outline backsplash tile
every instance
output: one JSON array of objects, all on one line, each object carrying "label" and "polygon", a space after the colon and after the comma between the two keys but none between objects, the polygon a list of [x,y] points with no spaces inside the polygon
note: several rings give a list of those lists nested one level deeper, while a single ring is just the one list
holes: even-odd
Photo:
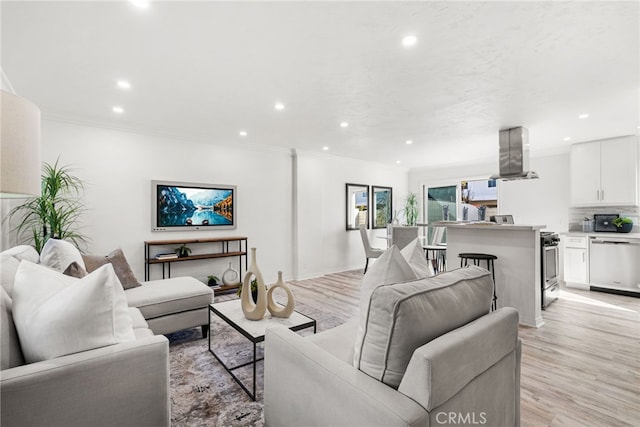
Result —
[{"label": "backsplash tile", "polygon": [[606,207],[591,207],[569,208],[569,231],[582,231],[582,222],[585,217],[592,219],[594,214],[618,214],[621,216],[628,217],[632,219],[634,223],[634,227],[632,232],[640,232],[640,208],[636,207],[622,206],[610,206]]}]

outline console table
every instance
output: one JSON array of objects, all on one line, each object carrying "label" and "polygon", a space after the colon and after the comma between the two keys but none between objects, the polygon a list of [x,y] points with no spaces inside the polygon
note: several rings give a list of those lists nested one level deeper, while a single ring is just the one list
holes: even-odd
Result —
[{"label": "console table", "polygon": [[[219,237],[215,238],[204,238],[163,240],[145,241],[145,281],[150,279],[150,266],[154,264],[162,264],[162,278],[165,279],[165,264],[168,271],[167,277],[171,277],[171,264],[177,262],[232,257],[238,257],[239,263],[239,277],[242,277],[243,273],[242,259],[244,256],[244,265],[245,271],[248,267],[247,252],[247,237]],[[160,247],[172,246],[172,251],[176,245],[207,245],[206,249],[207,253],[199,253],[181,257],[165,259],[158,259],[154,257],[161,252]],[[222,291],[237,288],[239,285],[227,286],[222,286],[216,289]]]}]

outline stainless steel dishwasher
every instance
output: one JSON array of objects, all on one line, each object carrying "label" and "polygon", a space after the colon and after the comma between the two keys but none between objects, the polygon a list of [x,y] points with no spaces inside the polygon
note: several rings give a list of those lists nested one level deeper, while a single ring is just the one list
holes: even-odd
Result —
[{"label": "stainless steel dishwasher", "polygon": [[591,236],[590,241],[589,255],[590,275],[590,286],[596,290],[600,288],[620,291],[631,292],[640,296],[640,239],[616,237],[599,237]]}]

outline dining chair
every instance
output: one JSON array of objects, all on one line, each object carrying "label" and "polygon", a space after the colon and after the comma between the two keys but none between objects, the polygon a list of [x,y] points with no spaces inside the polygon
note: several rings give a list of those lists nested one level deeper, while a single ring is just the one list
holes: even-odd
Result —
[{"label": "dining chair", "polygon": [[368,268],[369,258],[377,258],[381,256],[385,251],[382,249],[371,247],[368,237],[366,227],[365,225],[361,224],[359,227],[361,237],[365,253],[366,258],[366,262],[364,272],[366,274]]},{"label": "dining chair", "polygon": [[446,248],[447,250],[446,242],[443,242],[445,230],[445,227],[433,227],[431,237],[428,244],[424,246],[424,248],[427,254],[427,259],[430,260],[436,273],[439,273],[446,270]]},{"label": "dining chair", "polygon": [[417,238],[418,239],[419,227],[415,226],[395,226],[391,228],[391,236],[390,244],[397,246],[401,250],[408,244]]}]

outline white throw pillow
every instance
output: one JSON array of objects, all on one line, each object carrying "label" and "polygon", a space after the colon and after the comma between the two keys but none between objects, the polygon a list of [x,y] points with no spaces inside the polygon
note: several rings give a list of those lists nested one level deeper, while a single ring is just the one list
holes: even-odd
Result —
[{"label": "white throw pillow", "polygon": [[402,255],[398,247],[394,245],[383,253],[368,271],[363,278],[361,287],[360,306],[360,320],[354,348],[354,366],[358,368],[360,361],[360,355],[363,337],[365,335],[371,296],[373,292],[377,287],[399,283],[414,280],[418,278],[409,264]]},{"label": "white throw pillow", "polygon": [[39,254],[33,247],[26,245],[19,245],[6,250],[0,253],[0,269],[1,285],[7,293],[9,297],[12,297],[15,274],[19,265],[21,260],[25,260],[38,263],[39,259]]},{"label": "white throw pillow", "polygon": [[432,277],[435,273],[431,264],[427,259],[423,248],[418,239],[416,238],[401,250],[402,256],[406,259],[418,278]]},{"label": "white throw pillow", "polygon": [[26,245],[18,245],[6,250],[1,253],[2,256],[10,256],[15,258],[19,261],[23,260],[27,260],[36,263],[38,262],[39,258],[38,252],[32,246]]},{"label": "white throw pillow", "polygon": [[49,238],[43,248],[40,255],[40,263],[59,272],[64,272],[71,263],[75,262],[85,270],[85,265],[80,252],[73,244],[67,241]]},{"label": "white throw pillow", "polygon": [[106,264],[80,280],[27,261],[22,261],[16,274],[13,296],[13,315],[25,360],[30,363],[110,345],[135,340],[132,324],[123,288],[119,282],[111,264]]},{"label": "white throw pillow", "polygon": [[13,288],[15,280],[15,275],[17,271],[20,261],[15,258],[11,256],[0,255],[0,283],[10,298],[13,293]]}]

